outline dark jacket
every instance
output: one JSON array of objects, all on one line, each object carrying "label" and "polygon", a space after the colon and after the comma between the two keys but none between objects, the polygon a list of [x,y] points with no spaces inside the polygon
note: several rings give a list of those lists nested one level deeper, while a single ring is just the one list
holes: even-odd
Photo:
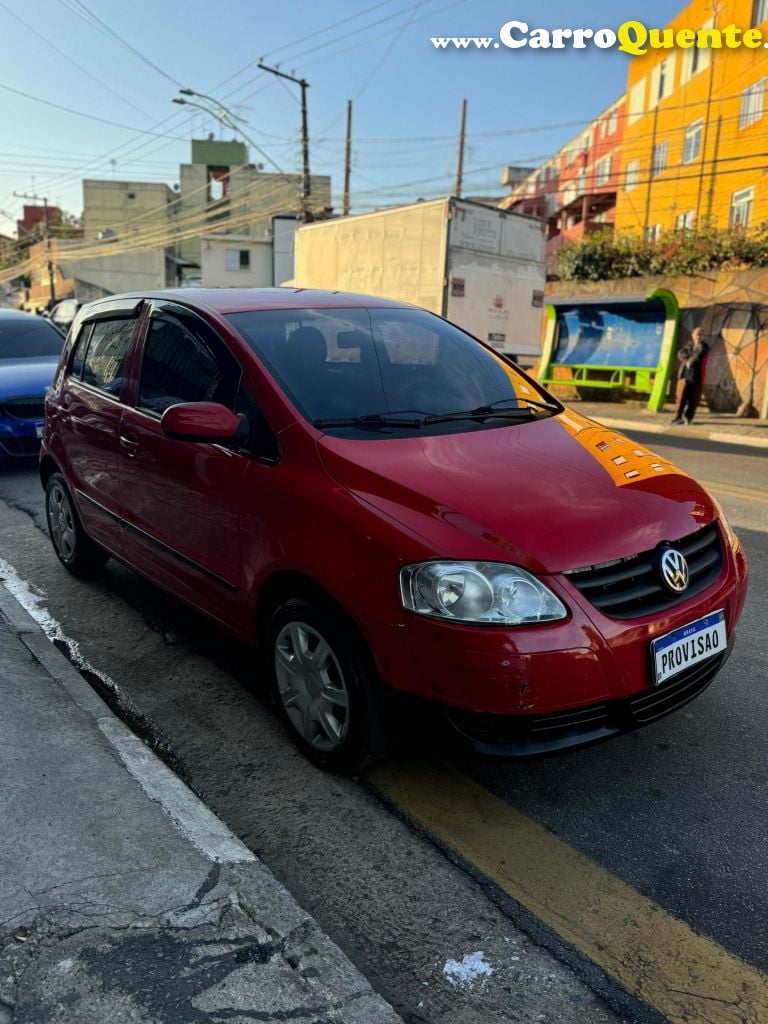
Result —
[{"label": "dark jacket", "polygon": [[678,353],[678,359],[681,363],[679,373],[679,379],[697,383],[703,383],[706,364],[709,354],[710,343],[705,338],[698,346],[690,340]]}]

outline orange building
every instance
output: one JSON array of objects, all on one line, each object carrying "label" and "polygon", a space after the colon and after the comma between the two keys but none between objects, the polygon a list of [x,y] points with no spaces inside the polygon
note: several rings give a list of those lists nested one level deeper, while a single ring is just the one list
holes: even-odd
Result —
[{"label": "orange building", "polygon": [[[618,192],[615,223],[617,231],[644,231],[647,237],[656,238],[662,231],[687,228],[708,221],[719,227],[753,227],[768,220],[768,119],[765,100],[768,83],[768,49],[723,48],[651,50],[631,60],[628,77],[626,121],[623,134],[622,181]],[[758,26],[768,36],[768,0],[694,0],[668,24],[670,29],[721,30],[733,24],[744,30]]]}]

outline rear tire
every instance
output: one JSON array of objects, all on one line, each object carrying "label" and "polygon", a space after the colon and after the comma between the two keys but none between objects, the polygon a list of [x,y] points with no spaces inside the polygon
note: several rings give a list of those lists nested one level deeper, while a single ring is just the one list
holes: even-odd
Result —
[{"label": "rear tire", "polygon": [[88,537],[83,528],[68,487],[63,476],[58,472],[52,474],[46,484],[46,517],[51,541],[57,556],[66,569],[75,575],[87,575],[103,567],[109,557],[108,553]]},{"label": "rear tire", "polygon": [[285,726],[295,743],[309,759],[324,769],[345,774],[353,774],[381,759],[388,748],[384,696],[365,643],[353,625],[328,602],[295,598],[280,605],[273,614],[268,631],[266,648],[274,697]]}]

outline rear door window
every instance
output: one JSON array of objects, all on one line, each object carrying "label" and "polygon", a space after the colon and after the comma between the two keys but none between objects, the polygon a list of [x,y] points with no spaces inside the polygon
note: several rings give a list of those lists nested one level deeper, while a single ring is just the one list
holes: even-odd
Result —
[{"label": "rear door window", "polygon": [[122,387],[124,367],[129,350],[135,324],[135,319],[98,320],[91,325],[89,338],[81,360],[79,352],[83,342],[79,343],[72,366],[72,374],[80,377],[84,383],[119,398]]}]

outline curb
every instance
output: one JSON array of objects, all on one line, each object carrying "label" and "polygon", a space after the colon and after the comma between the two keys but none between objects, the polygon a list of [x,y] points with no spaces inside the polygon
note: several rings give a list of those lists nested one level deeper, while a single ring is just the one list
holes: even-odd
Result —
[{"label": "curb", "polygon": [[5,586],[0,583],[0,613],[25,647],[48,675],[65,690],[75,704],[90,717],[98,730],[111,746],[120,761],[149,797],[159,802],[176,829],[212,862],[221,863],[255,862],[257,858],[199,799],[114,713],[47,637],[35,620]]},{"label": "curb", "polygon": [[[64,690],[72,701],[91,721],[97,741],[108,746],[117,760],[149,801],[159,804],[173,829],[196,850],[214,864],[228,865],[244,879],[248,876],[255,891],[276,907],[277,918],[292,918],[302,922],[302,931],[309,923],[311,944],[303,955],[315,957],[318,967],[329,975],[331,992],[337,997],[339,1006],[349,1003],[348,1018],[351,1024],[402,1024],[402,1020],[342,951],[325,933],[310,914],[306,913],[266,866],[141,739],[132,732],[98,695],[65,656],[48,638],[40,625],[0,580],[0,614],[12,632],[49,677]],[[0,1022],[4,1019],[0,1002]]]},{"label": "curb", "polygon": [[668,425],[646,423],[642,421],[604,417],[589,416],[605,426],[624,431],[632,431],[645,433],[664,434],[668,433],[687,438],[712,441],[717,443],[762,448],[768,448],[768,438],[745,436],[732,432],[716,430],[703,434],[685,427],[672,427]]}]

